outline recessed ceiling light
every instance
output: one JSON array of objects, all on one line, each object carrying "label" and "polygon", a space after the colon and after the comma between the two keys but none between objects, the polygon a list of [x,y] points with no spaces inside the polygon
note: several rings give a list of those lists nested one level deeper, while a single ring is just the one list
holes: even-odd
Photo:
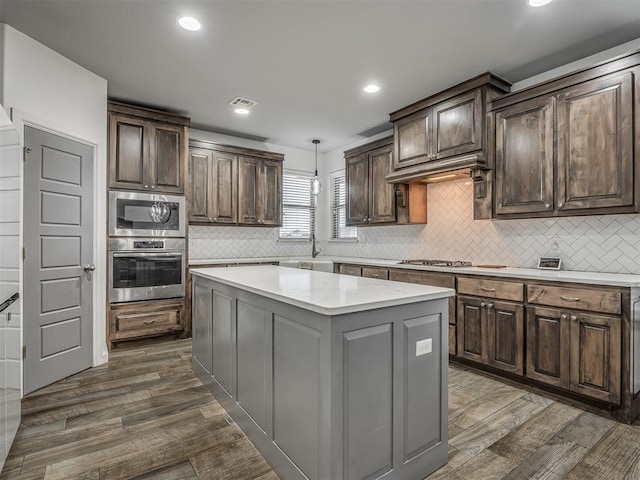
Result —
[{"label": "recessed ceiling light", "polygon": [[377,93],[380,89],[379,85],[371,84],[364,87],[364,91],[367,93]]},{"label": "recessed ceiling light", "polygon": [[184,16],[177,19],[179,25],[183,28],[189,31],[199,31],[202,27],[200,23],[196,18]]},{"label": "recessed ceiling light", "polygon": [[526,5],[532,7],[540,7],[546,5],[552,1],[553,0],[526,0]]},{"label": "recessed ceiling light", "polygon": [[238,114],[245,115],[249,114],[249,110],[245,108],[237,108],[233,111]]}]

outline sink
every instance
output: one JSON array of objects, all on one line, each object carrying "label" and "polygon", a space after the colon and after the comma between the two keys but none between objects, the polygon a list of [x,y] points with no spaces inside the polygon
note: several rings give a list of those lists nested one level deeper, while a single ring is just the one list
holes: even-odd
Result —
[{"label": "sink", "polygon": [[311,259],[297,260],[283,260],[279,262],[279,266],[312,270],[333,273],[333,262],[329,260],[321,260]]}]

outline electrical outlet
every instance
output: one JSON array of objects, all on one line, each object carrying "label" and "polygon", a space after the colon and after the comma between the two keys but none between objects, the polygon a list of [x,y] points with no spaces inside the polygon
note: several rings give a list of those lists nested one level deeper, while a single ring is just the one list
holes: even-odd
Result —
[{"label": "electrical outlet", "polygon": [[419,356],[427,354],[432,352],[432,339],[431,338],[418,341],[416,343],[416,356]]}]

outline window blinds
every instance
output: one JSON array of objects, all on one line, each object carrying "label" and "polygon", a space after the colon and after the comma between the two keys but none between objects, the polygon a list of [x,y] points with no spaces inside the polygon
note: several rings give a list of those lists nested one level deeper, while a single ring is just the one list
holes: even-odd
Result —
[{"label": "window blinds", "polygon": [[309,176],[284,172],[283,177],[283,221],[282,226],[279,230],[279,238],[284,239],[310,239],[315,218],[315,206],[314,199],[311,193],[311,186],[312,178]]},{"label": "window blinds", "polygon": [[332,202],[331,206],[332,218],[332,239],[357,239],[357,227],[348,227],[345,225],[346,221],[346,184],[344,171],[340,171],[332,175]]}]

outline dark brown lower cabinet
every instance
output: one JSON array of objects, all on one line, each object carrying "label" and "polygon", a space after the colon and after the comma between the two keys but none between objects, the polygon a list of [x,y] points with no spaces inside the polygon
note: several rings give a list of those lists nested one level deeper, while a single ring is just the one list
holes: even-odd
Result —
[{"label": "dark brown lower cabinet", "polygon": [[603,401],[619,404],[621,399],[621,344],[622,340],[621,319],[613,316],[567,311],[551,308],[527,307],[527,377],[551,385]]},{"label": "dark brown lower cabinet", "polygon": [[467,359],[519,375],[524,375],[524,305],[505,302],[497,302],[492,299],[458,296],[458,356]]}]

